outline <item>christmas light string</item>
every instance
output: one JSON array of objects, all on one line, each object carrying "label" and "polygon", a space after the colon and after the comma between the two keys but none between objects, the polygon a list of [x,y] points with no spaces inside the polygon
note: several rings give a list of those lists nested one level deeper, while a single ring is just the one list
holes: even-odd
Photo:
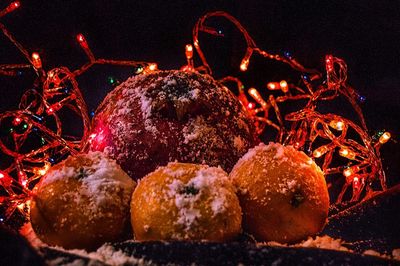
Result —
[{"label": "christmas light string", "polygon": [[[381,189],[386,189],[386,182],[379,155],[379,147],[390,139],[390,132],[382,132],[376,141],[368,135],[365,120],[357,101],[360,97],[354,89],[347,84],[347,66],[341,59],[330,56],[326,57],[326,82],[314,86],[315,80],[321,80],[325,75],[313,69],[307,69],[288,54],[282,55],[272,54],[260,49],[242,25],[233,17],[227,13],[218,11],[209,13],[199,19],[193,30],[193,46],[189,44],[184,48],[188,64],[181,68],[185,71],[198,71],[212,75],[212,71],[200,47],[199,36],[200,32],[223,37],[222,33],[206,25],[206,21],[213,17],[223,17],[232,22],[244,37],[247,47],[240,65],[240,71],[246,71],[253,55],[257,54],[265,58],[279,61],[284,63],[301,73],[302,86],[290,84],[283,80],[266,84],[269,91],[280,91],[284,94],[276,97],[271,94],[265,100],[256,88],[250,88],[246,91],[242,82],[236,77],[228,76],[219,80],[222,84],[235,83],[238,89],[238,97],[255,121],[258,134],[262,134],[267,127],[276,129],[279,142],[292,145],[298,149],[309,150],[314,159],[323,158],[322,167],[326,175],[342,173],[346,181],[336,201],[340,202],[348,189],[352,187],[352,201],[359,200],[363,190],[372,191],[372,182],[376,179],[380,179]],[[3,33],[25,57],[30,64],[12,64],[0,65],[0,75],[15,76],[22,68],[33,68],[37,75],[34,89],[28,90],[21,99],[20,110],[0,114],[0,126],[11,123],[10,133],[12,145],[0,138],[0,150],[13,159],[9,166],[0,171],[0,186],[3,190],[0,196],[0,204],[6,208],[5,217],[0,220],[9,219],[16,209],[25,214],[33,186],[44,174],[55,161],[54,156],[61,157],[84,150],[84,143],[94,137],[88,135],[90,123],[85,102],[79,88],[76,78],[95,65],[118,65],[136,68],[136,74],[149,72],[157,70],[157,64],[146,62],[116,60],[96,58],[82,33],[77,35],[77,41],[85,53],[89,61],[77,70],[71,71],[66,67],[55,68],[47,72],[43,69],[39,53],[29,54],[7,29],[4,25],[0,24]],[[359,117],[361,126],[336,114],[320,114],[315,110],[320,102],[336,99],[340,95],[344,96],[352,105]],[[58,113],[66,108],[77,114],[83,125],[83,135],[78,137],[64,136],[62,122]],[[298,100],[307,100],[306,104],[301,110],[282,116],[279,105]],[[32,135],[39,136],[42,142],[40,146],[28,152],[21,151],[25,143],[29,143]],[[347,165],[336,167],[329,167],[335,153],[350,161]],[[14,2],[0,12],[0,18],[21,6],[19,2]],[[361,143],[346,137],[351,129],[359,135]],[[203,65],[195,67],[193,58],[194,54],[194,47]],[[329,140],[330,143],[314,148],[318,138]]]},{"label": "christmas light string", "polygon": [[[19,110],[15,111],[8,111],[0,114],[0,129],[9,126],[8,135],[0,138],[0,149],[3,154],[11,158],[11,162],[4,169],[0,169],[0,204],[4,212],[4,217],[0,217],[0,221],[4,221],[10,218],[16,210],[26,215],[29,203],[29,197],[34,186],[53,164],[57,162],[56,158],[64,158],[69,154],[74,154],[83,150],[84,140],[88,139],[88,133],[90,129],[90,121],[85,101],[78,85],[76,78],[84,73],[95,65],[115,65],[131,67],[138,73],[157,70],[157,64],[153,63],[127,60],[97,59],[91,50],[83,34],[77,34],[77,41],[90,61],[72,72],[66,67],[58,67],[47,72],[43,69],[40,55],[35,52],[31,54],[20,44],[4,25],[0,23],[0,28],[3,33],[10,41],[25,57],[29,64],[8,64],[0,65],[0,75],[16,76],[21,69],[29,68],[34,69],[37,75],[34,88],[25,92],[21,99]],[[76,114],[82,123],[83,132],[81,136],[67,136],[63,131],[63,124],[59,113],[67,109]],[[20,7],[20,2],[14,2],[0,12],[0,18]],[[38,136],[41,142],[33,148],[28,147],[37,141]]]},{"label": "christmas light string", "polygon": [[[198,67],[188,68],[211,74],[212,70],[200,46],[199,37],[199,32],[219,37],[224,35],[215,28],[206,25],[207,20],[217,17],[225,18],[235,26],[243,36],[247,46],[245,54],[240,62],[240,71],[247,71],[251,57],[257,54],[265,58],[282,62],[300,73],[302,86],[290,85],[284,80],[277,82],[269,82],[266,87],[270,91],[280,91],[284,94],[276,97],[270,93],[265,100],[256,88],[249,88],[246,93],[244,85],[238,78],[230,76],[219,79],[224,84],[231,82],[235,83],[238,89],[238,98],[246,108],[248,112],[256,121],[257,134],[262,134],[267,127],[277,130],[277,141],[305,151],[317,161],[326,175],[341,173],[345,179],[342,189],[335,202],[342,202],[345,194],[352,187],[350,201],[358,201],[365,189],[365,195],[370,195],[374,190],[373,185],[375,180],[380,180],[380,190],[386,190],[386,178],[382,166],[379,148],[391,138],[390,132],[380,132],[376,140],[369,136],[365,120],[358,101],[363,99],[352,87],[347,84],[347,65],[343,60],[329,55],[325,58],[326,71],[325,75],[316,70],[306,68],[298,62],[288,52],[283,55],[271,54],[259,48],[243,26],[233,16],[221,11],[207,13],[198,20],[193,30],[193,42],[202,64]],[[321,114],[316,111],[318,106],[325,101],[333,100],[342,95],[351,105],[358,116],[361,126],[348,119],[335,114]],[[280,110],[280,105],[300,100],[308,101],[300,110],[283,116]],[[335,155],[348,159],[347,163],[338,167],[331,166]],[[330,142],[317,147],[319,139]],[[358,135],[360,141],[356,141],[350,133]],[[327,81],[318,83],[314,81],[323,79],[324,75]],[[272,121],[273,116],[277,122]],[[320,164],[319,158],[323,159]]]}]

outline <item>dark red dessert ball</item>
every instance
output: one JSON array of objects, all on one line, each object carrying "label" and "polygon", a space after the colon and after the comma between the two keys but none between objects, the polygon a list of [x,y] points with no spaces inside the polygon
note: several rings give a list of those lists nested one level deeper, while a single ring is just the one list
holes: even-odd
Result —
[{"label": "dark red dessert ball", "polygon": [[159,71],[140,75],[130,78],[109,93],[98,108],[94,117],[91,132],[88,139],[90,150],[104,151],[107,155],[116,160],[131,177],[136,180],[153,171],[159,166],[164,166],[169,162],[174,161],[206,164],[212,166],[221,166],[224,170],[229,172],[241,156],[258,143],[254,128],[253,121],[249,118],[245,109],[231,92],[208,75],[191,72],[173,70],[169,71]]}]

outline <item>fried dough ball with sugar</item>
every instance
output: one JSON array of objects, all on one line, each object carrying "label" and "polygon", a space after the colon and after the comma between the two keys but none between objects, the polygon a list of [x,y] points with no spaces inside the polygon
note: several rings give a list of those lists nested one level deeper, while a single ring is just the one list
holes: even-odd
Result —
[{"label": "fried dough ball with sugar", "polygon": [[230,240],[241,232],[241,210],[237,196],[228,176],[221,168],[185,163],[170,163],[165,167],[161,167],[140,180],[136,189],[133,194],[131,206],[131,220],[136,239],[140,241],[163,240],[205,240],[218,242]]},{"label": "fried dough ball with sugar", "polygon": [[136,184],[113,160],[106,158],[102,152],[90,152],[92,153],[71,156],[64,161],[52,167],[35,188],[35,195],[32,200],[30,217],[33,229],[41,240],[50,245],[57,245],[66,248],[82,248],[90,250],[97,248],[106,242],[113,242],[133,237],[130,228],[130,201],[132,193]]},{"label": "fried dough ball with sugar", "polygon": [[239,188],[239,198],[243,212],[243,226],[246,231],[254,235],[260,241],[275,241],[283,243],[289,243],[299,241],[317,233],[324,227],[327,218],[329,205],[329,196],[325,179],[322,172],[312,159],[302,152],[296,150],[292,147],[274,143],[264,144],[262,143],[251,149],[240,159],[231,172],[230,177],[235,185]]}]

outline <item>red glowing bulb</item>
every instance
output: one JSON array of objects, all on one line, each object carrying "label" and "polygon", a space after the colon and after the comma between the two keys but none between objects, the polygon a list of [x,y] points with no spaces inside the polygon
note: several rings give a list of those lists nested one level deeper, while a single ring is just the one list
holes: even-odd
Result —
[{"label": "red glowing bulb", "polygon": [[254,103],[250,102],[249,104],[248,102],[248,109],[253,109],[255,107]]},{"label": "red glowing bulb", "polygon": [[82,48],[87,49],[88,49],[88,45],[86,40],[83,34],[79,33],[81,34],[78,34],[76,37],[78,42]]},{"label": "red glowing bulb", "polygon": [[16,1],[11,4],[15,7],[13,8],[16,8],[20,7],[20,2],[18,1]]},{"label": "red glowing bulb", "polygon": [[84,34],[78,34],[77,37],[78,42],[82,43],[83,41],[84,43],[85,39],[83,35]]},{"label": "red glowing bulb", "polygon": [[31,57],[32,58],[32,62],[33,66],[37,69],[41,69],[42,68],[42,64],[41,59],[38,53],[34,52]]},{"label": "red glowing bulb", "polygon": [[13,125],[15,125],[15,126],[20,124],[22,120],[20,117],[16,117],[13,121]]},{"label": "red glowing bulb", "polygon": [[54,109],[51,107],[49,108],[48,108],[46,112],[48,112],[46,113],[50,115],[54,113]]}]

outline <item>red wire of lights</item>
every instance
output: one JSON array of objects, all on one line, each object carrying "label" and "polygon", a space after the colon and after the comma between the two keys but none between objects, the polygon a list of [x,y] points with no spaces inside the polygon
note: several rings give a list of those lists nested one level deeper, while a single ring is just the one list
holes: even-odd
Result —
[{"label": "red wire of lights", "polygon": [[[315,158],[324,157],[322,168],[327,175],[343,171],[346,181],[337,201],[341,201],[344,194],[351,185],[353,189],[352,200],[358,200],[363,189],[371,190],[370,181],[377,178],[381,179],[381,188],[386,189],[385,178],[379,156],[379,146],[390,139],[390,134],[386,132],[380,136],[379,141],[375,143],[366,132],[366,125],[360,108],[357,103],[355,90],[346,84],[346,64],[340,59],[328,56],[326,60],[327,74],[327,83],[315,87],[309,81],[320,79],[323,75],[315,70],[306,68],[290,57],[271,54],[258,48],[248,33],[234,17],[224,12],[211,12],[200,18],[193,29],[193,44],[202,62],[201,66],[195,68],[193,60],[193,46],[189,44],[185,48],[187,63],[182,69],[186,71],[198,71],[212,74],[212,69],[208,64],[205,56],[200,47],[199,31],[218,36],[224,36],[213,28],[204,25],[210,17],[223,17],[233,23],[243,35],[247,44],[246,52],[240,65],[241,71],[246,71],[252,56],[257,53],[263,57],[284,62],[299,72],[311,74],[310,78],[302,78],[303,88],[290,84],[285,81],[267,83],[268,90],[279,90],[283,92],[282,96],[275,97],[271,94],[265,101],[256,88],[250,88],[247,96],[242,81],[230,75],[220,80],[221,83],[235,82],[239,89],[238,97],[256,121],[257,133],[261,134],[267,126],[274,128],[278,131],[278,141],[295,146],[296,148],[313,147],[314,142],[319,138],[327,139],[331,143],[314,149],[313,154]],[[17,210],[25,213],[32,187],[49,169],[52,156],[76,153],[84,149],[82,140],[89,140],[97,136],[88,136],[90,123],[85,102],[79,88],[76,78],[94,65],[99,64],[117,65],[134,67],[145,73],[156,70],[158,65],[154,63],[96,58],[82,33],[76,36],[78,42],[90,61],[72,72],[66,67],[55,68],[47,72],[43,69],[39,53],[29,53],[14,37],[2,23],[0,28],[3,33],[25,57],[30,64],[12,64],[0,65],[0,75],[16,75],[18,69],[33,67],[37,74],[37,82],[41,90],[29,89],[22,97],[19,110],[0,114],[0,126],[11,119],[13,127],[10,131],[12,146],[0,139],[0,150],[13,159],[9,166],[0,171],[0,187],[6,192],[0,198],[0,204],[6,206],[6,220]],[[361,127],[349,120],[334,114],[320,114],[315,111],[318,104],[322,101],[334,99],[342,94],[352,104],[360,119]],[[84,135],[77,137],[63,135],[61,119],[57,112],[66,109],[72,110],[82,121]],[[282,116],[279,108],[280,104],[305,98],[307,102],[304,108],[296,112]],[[32,135],[40,136],[43,142],[40,147],[29,152],[22,152],[23,145],[30,140]],[[350,160],[349,167],[329,167],[335,152]],[[19,2],[14,2],[0,12],[0,17],[4,16],[20,6]],[[353,129],[361,138],[362,144],[347,138],[348,129]],[[271,121],[271,115],[274,115],[278,123]],[[53,126],[46,124],[51,119]],[[249,100],[248,95],[254,100]],[[289,122],[290,126],[284,126]]]},{"label": "red wire of lights", "polygon": [[[1,220],[7,220],[16,210],[25,215],[33,187],[48,170],[55,155],[61,157],[68,154],[73,154],[83,150],[83,140],[87,139],[90,125],[86,104],[79,88],[76,78],[84,73],[95,64],[128,66],[137,68],[141,71],[152,71],[157,69],[157,65],[153,63],[127,60],[98,59],[93,54],[83,34],[77,34],[77,40],[90,61],[77,70],[71,71],[66,67],[59,67],[46,72],[42,67],[40,55],[35,52],[31,54],[22,46],[3,24],[0,24],[1,31],[24,56],[30,64],[10,64],[0,65],[0,75],[6,75],[15,76],[21,68],[33,68],[37,75],[36,85],[41,90],[35,89],[28,90],[22,97],[18,111],[8,111],[0,114],[0,126],[8,124],[12,121],[9,130],[9,139],[0,139],[0,149],[2,153],[13,159],[5,169],[0,169],[0,187],[2,191],[0,195],[0,204],[5,206],[5,217],[0,217]],[[77,115],[83,126],[83,136],[66,136],[63,132],[63,124],[58,112],[68,109]],[[33,141],[32,139],[39,136],[41,140],[41,146],[27,152],[24,149],[24,145]],[[1,17],[11,12],[20,6],[20,2],[14,2],[0,12]]]},{"label": "red wire of lights", "polygon": [[[217,16],[227,19],[240,31],[247,45],[246,51],[241,61],[240,70],[246,71],[253,55],[257,54],[265,58],[282,62],[301,73],[301,87],[284,81],[267,83],[267,89],[271,91],[278,90],[284,94],[276,97],[270,93],[265,100],[256,88],[249,88],[247,92],[252,99],[250,101],[245,91],[243,84],[238,78],[230,76],[220,79],[223,84],[230,82],[236,83],[238,90],[238,98],[247,109],[249,113],[255,120],[258,134],[262,134],[267,126],[277,130],[277,141],[294,147],[298,149],[309,150],[313,149],[312,157],[323,159],[320,165],[326,175],[341,173],[345,179],[342,189],[337,198],[337,202],[341,202],[346,192],[351,187],[351,201],[359,200],[364,190],[368,193],[373,192],[372,184],[374,180],[380,179],[380,189],[386,190],[386,180],[381,161],[379,150],[382,144],[386,143],[391,137],[389,132],[381,132],[377,140],[372,139],[367,132],[367,128],[363,114],[358,102],[359,96],[355,90],[347,84],[347,66],[344,61],[331,55],[326,56],[326,82],[319,85],[313,85],[315,80],[320,80],[324,75],[316,70],[306,68],[290,56],[283,56],[276,54],[271,54],[259,48],[243,26],[234,17],[224,12],[219,11],[207,13],[197,21],[193,30],[193,42],[202,63],[196,70],[212,74],[212,70],[200,46],[199,37],[199,32],[210,34],[214,36],[224,36],[216,29],[206,25],[207,20]],[[349,101],[358,116],[361,126],[348,119],[335,114],[322,114],[317,112],[317,107],[325,101],[333,100],[341,95]],[[280,105],[300,100],[307,100],[306,104],[298,111],[283,116],[280,110]],[[348,160],[344,165],[334,167],[332,163],[335,156],[339,156]],[[359,136],[360,141],[356,141],[349,136],[349,130]],[[315,147],[320,139],[330,142],[321,146]],[[275,118],[276,122],[271,119]]]}]

